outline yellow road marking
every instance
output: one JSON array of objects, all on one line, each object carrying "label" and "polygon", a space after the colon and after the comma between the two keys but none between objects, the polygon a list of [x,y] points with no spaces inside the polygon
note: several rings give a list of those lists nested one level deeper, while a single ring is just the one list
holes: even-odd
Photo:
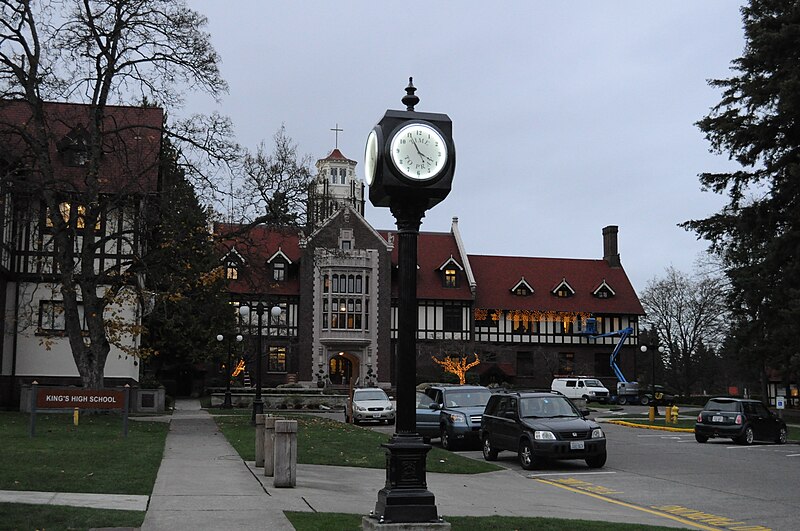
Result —
[{"label": "yellow road marking", "polygon": [[[730,527],[722,528],[705,525],[689,518],[669,513],[671,512],[680,513],[700,519],[729,524],[744,524],[724,517],[718,517],[697,511],[676,506],[657,506],[650,508],[614,499],[604,495],[593,488],[589,490],[586,486],[586,482],[570,478],[563,480],[550,480],[538,478],[532,478],[541,483],[557,487],[573,492],[589,496],[603,501],[671,520],[698,529],[706,531],[747,530],[771,531],[767,528],[762,526]],[[609,489],[606,493],[620,493]]]}]

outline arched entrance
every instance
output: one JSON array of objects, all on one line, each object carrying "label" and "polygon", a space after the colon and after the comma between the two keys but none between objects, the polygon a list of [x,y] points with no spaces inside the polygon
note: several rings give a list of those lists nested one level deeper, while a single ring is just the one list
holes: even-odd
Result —
[{"label": "arched entrance", "polygon": [[346,352],[340,352],[336,355],[332,356],[329,360],[328,374],[332,384],[338,386],[350,386],[352,382],[357,381],[359,374],[359,359],[351,354]]}]

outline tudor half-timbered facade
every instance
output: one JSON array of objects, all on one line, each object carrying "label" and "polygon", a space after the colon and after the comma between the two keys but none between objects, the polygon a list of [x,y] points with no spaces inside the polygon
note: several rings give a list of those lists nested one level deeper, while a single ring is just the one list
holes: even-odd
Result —
[{"label": "tudor half-timbered facade", "polygon": [[[3,404],[15,404],[20,385],[36,379],[39,383],[62,384],[80,384],[79,374],[65,331],[64,295],[55,240],[67,232],[66,241],[72,241],[75,264],[91,260],[91,269],[96,277],[121,275],[142,255],[145,238],[145,219],[150,199],[157,190],[163,114],[159,108],[108,107],[103,129],[115,132],[104,135],[96,183],[91,184],[96,194],[87,193],[90,108],[80,104],[45,103],[43,107],[48,145],[45,156],[32,154],[30,145],[21,139],[32,125],[30,108],[24,102],[0,102],[0,170],[2,174],[2,239],[0,246],[0,293],[2,300],[2,341],[0,345],[0,380]],[[109,318],[125,330],[113,339],[103,375],[118,382],[139,380],[138,361],[131,353],[139,344],[140,305],[131,292],[130,297],[121,296],[107,307]],[[84,305],[79,294],[78,314],[85,331]],[[57,208],[48,207],[44,193],[56,198]],[[51,165],[52,172],[38,171],[41,164]],[[101,280],[97,294],[103,296],[106,290]]]},{"label": "tudor half-timbered facade", "polygon": [[[599,334],[632,327],[634,331],[623,346],[618,361],[624,373],[634,376],[639,317],[644,311],[622,267],[617,250],[617,226],[603,228],[604,257],[596,260],[490,256],[467,253],[455,217],[449,232],[420,232],[418,240],[417,288],[418,312],[417,341],[417,378],[421,381],[440,381],[443,371],[433,358],[477,356],[481,363],[472,370],[482,383],[507,383],[547,387],[555,374],[591,374],[614,382],[609,359],[616,343],[616,338],[593,339],[585,334],[585,319],[596,318]],[[224,242],[220,253],[226,266],[239,263],[240,270],[228,273],[233,304],[280,306],[283,321],[261,326],[261,354],[267,360],[261,381],[268,387],[296,380],[306,385],[322,384],[338,386],[373,384],[389,387],[396,381],[397,289],[396,231],[373,229],[363,216],[360,204],[352,204],[351,191],[360,189],[354,184],[342,187],[337,209],[302,231],[257,227],[244,236]],[[329,165],[349,160],[339,154],[319,160],[317,170],[331,176]],[[318,179],[319,192],[313,197],[330,196],[332,189],[327,179]],[[251,313],[245,329],[258,337]],[[258,341],[251,339],[248,348],[256,352]],[[233,231],[236,227],[218,227],[218,232]]]}]

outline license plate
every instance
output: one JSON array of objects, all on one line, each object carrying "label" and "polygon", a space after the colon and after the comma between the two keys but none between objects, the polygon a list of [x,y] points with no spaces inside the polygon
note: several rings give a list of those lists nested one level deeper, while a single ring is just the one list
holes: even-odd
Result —
[{"label": "license plate", "polygon": [[584,450],[584,441],[570,441],[570,449],[573,450]]},{"label": "license plate", "polygon": [[720,423],[724,421],[724,417],[722,416],[718,416],[714,415],[716,416],[712,416],[712,422],[716,423]]}]

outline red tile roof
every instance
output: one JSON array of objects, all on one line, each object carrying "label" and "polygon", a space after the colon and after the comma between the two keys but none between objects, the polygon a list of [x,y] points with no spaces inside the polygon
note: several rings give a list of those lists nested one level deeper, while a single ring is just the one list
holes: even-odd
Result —
[{"label": "red tile roof", "polygon": [[[476,308],[576,312],[588,312],[598,314],[623,314],[644,315],[643,308],[623,268],[611,268],[605,260],[468,255],[477,285]],[[561,283],[563,278],[576,292],[572,297],[558,298],[550,291]],[[617,294],[604,300],[591,294],[604,280]],[[510,291],[523,278],[534,290],[534,294],[526,296],[517,296]]]},{"label": "red tile roof", "polygon": [[[455,237],[452,233],[420,232],[418,240],[417,298],[422,299],[459,300],[470,300],[472,296],[465,274],[460,275],[458,288],[448,288],[443,286],[442,272],[438,270],[451,256],[463,268],[465,264],[459,253]],[[393,238],[392,264],[395,269],[398,262],[398,253],[399,241],[396,231],[380,231],[381,236],[388,241],[390,233]],[[397,286],[393,285],[393,295],[396,295]]]},{"label": "red tile roof", "polygon": [[356,162],[344,156],[338,148],[336,148],[325,158],[320,160],[342,160],[352,162]]},{"label": "red tile roof", "polygon": [[[158,186],[159,164],[163,111],[159,108],[108,106],[103,124],[106,133],[103,147],[104,153],[99,173],[103,192],[147,193],[156,191]],[[46,102],[43,107],[50,142],[50,156],[56,177],[63,181],[65,187],[80,189],[84,187],[85,167],[66,166],[57,146],[73,129],[88,126],[90,117],[90,106],[79,104]],[[20,131],[30,130],[32,113],[27,103],[20,101],[0,101],[0,143],[5,151],[3,155],[14,161],[24,160],[28,147],[20,136]]]},{"label": "red tile roof", "polygon": [[229,282],[229,292],[239,294],[259,294],[297,296],[300,290],[298,275],[287,274],[286,281],[276,282],[272,280],[272,271],[266,262],[279,250],[288,257],[296,267],[301,257],[299,245],[299,235],[297,229],[269,227],[261,225],[252,228],[247,234],[226,239],[225,235],[242,227],[238,225],[219,223],[214,225],[214,232],[221,240],[219,247],[219,255],[223,258],[233,247],[246,260],[246,267],[240,269],[239,279]]}]

